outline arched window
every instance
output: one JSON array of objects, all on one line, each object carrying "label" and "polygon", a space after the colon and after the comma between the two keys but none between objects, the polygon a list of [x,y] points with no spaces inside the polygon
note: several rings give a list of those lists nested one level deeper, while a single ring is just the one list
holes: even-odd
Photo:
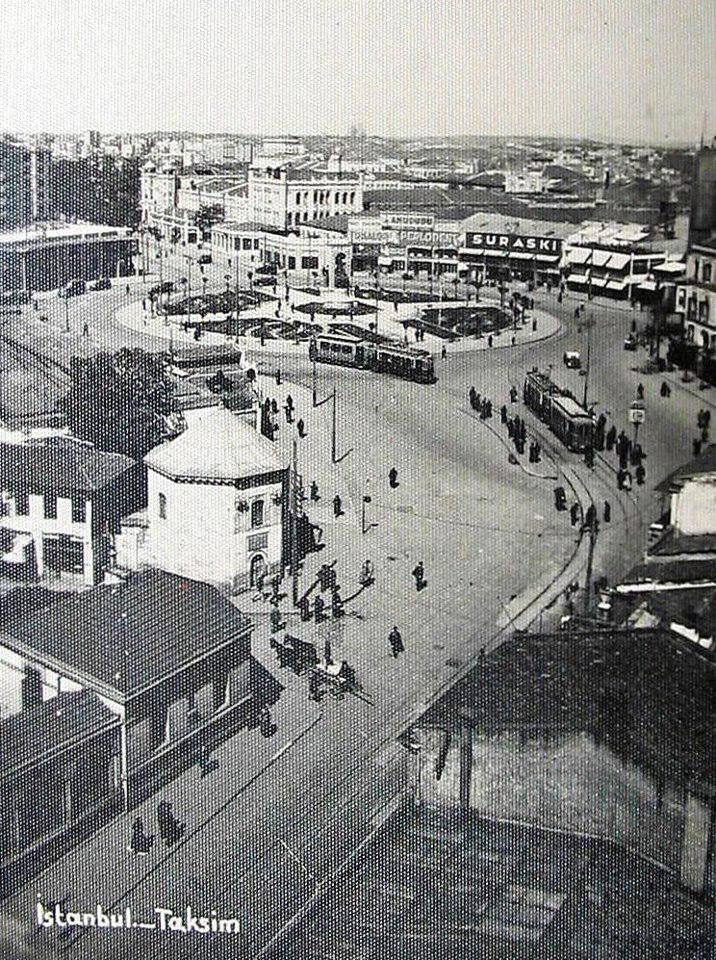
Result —
[{"label": "arched window", "polygon": [[347,192],[344,192],[343,194],[342,201],[344,205],[348,202],[348,196]]},{"label": "arched window", "polygon": [[355,201],[355,192],[351,192],[350,195],[350,204],[353,205]]},{"label": "arched window", "polygon": [[287,214],[287,225],[292,225],[293,215],[290,211]]},{"label": "arched window", "polygon": [[160,519],[167,519],[167,499],[165,493],[158,493],[158,510]]}]

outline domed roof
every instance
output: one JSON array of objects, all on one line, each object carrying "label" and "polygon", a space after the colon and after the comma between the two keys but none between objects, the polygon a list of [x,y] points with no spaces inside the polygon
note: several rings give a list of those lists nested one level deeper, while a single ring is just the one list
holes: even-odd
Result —
[{"label": "domed roof", "polygon": [[212,481],[231,481],[282,470],[288,465],[275,449],[274,444],[252,427],[241,417],[235,415],[223,407],[212,407],[195,416],[185,431],[177,437],[158,445],[145,456],[144,461],[148,467],[170,477]]}]

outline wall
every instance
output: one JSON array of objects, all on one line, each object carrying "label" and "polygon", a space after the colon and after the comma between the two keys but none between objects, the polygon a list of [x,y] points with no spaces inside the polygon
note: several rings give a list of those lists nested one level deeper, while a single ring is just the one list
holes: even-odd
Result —
[{"label": "wall", "polygon": [[[155,564],[166,571],[211,583],[242,587],[247,585],[250,557],[247,547],[247,537],[266,533],[267,547],[260,551],[269,567],[276,567],[282,560],[282,506],[272,503],[272,497],[281,495],[282,487],[279,483],[238,490],[229,484],[179,483],[150,469],[148,473],[148,511],[149,525],[148,548]],[[264,526],[252,530],[250,526],[250,510],[239,514],[239,531],[235,533],[236,500],[264,499]],[[159,493],[163,493],[167,501],[167,518],[159,518]]]},{"label": "wall", "polygon": [[671,521],[679,534],[688,535],[711,534],[716,532],[716,474],[700,478],[696,478],[685,483],[679,493],[672,496]]},{"label": "wall", "polygon": [[[531,736],[512,731],[489,737],[474,736],[470,807],[486,818],[520,821],[556,830],[589,834],[613,840],[662,864],[678,874],[681,867],[681,850],[685,824],[685,798],[682,791],[667,785],[663,791],[635,766],[626,764],[584,732]],[[460,781],[459,744],[456,736],[450,747],[443,775],[439,782],[435,778],[435,759],[439,750],[440,734],[428,734],[427,747],[422,753],[420,773],[420,797],[426,803],[458,805]]]}]

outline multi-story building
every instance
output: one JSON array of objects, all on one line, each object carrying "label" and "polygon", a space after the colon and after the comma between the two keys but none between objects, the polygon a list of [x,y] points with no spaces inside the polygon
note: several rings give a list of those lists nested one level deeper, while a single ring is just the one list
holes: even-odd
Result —
[{"label": "multi-story building", "polygon": [[363,210],[363,181],[361,176],[348,178],[338,174],[323,173],[284,165],[264,168],[253,167],[249,170],[248,189],[248,220],[284,230],[330,216],[359,213]]},{"label": "multi-story building", "polygon": [[140,498],[137,464],[129,456],[97,450],[89,444],[64,435],[46,438],[0,443],[0,488],[3,494],[0,509],[0,571],[16,578],[54,580],[92,585],[100,581],[109,564],[113,533],[118,531],[121,517],[138,509]]},{"label": "multi-story building", "polygon": [[30,147],[5,139],[0,139],[0,228],[11,229],[24,226],[38,219],[46,219],[52,215],[52,206],[50,184],[50,152],[42,147]]},{"label": "multi-story building", "polygon": [[709,238],[716,230],[716,138],[711,146],[701,148],[695,155],[692,184],[691,207],[689,226],[689,246]]},{"label": "multi-story building", "polygon": [[273,444],[246,422],[223,407],[211,407],[185,413],[188,428],[177,437],[158,446],[145,456],[148,473],[148,553],[151,563],[163,570],[237,591],[256,585],[267,575],[273,576],[282,572],[284,549],[284,514],[286,509],[288,474],[287,465],[277,455]]},{"label": "multi-story building", "polygon": [[676,311],[682,316],[684,335],[687,342],[692,343],[707,351],[716,350],[716,233],[710,239],[705,238],[692,244],[687,256],[686,278],[677,285],[676,302]]}]

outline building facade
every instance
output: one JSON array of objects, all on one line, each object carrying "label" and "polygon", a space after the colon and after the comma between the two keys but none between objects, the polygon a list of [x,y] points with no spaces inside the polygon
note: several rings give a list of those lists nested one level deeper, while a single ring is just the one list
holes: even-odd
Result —
[{"label": "building facade", "polygon": [[288,467],[276,454],[273,444],[240,417],[220,406],[186,412],[187,429],[176,438],[155,448],[144,458],[148,473],[147,544],[152,563],[160,569],[216,585],[231,592],[258,586],[264,578],[282,574],[284,555],[284,520],[287,502]]},{"label": "building facade", "polygon": [[121,517],[136,510],[140,502],[140,488],[137,464],[129,457],[97,450],[89,444],[67,437],[56,437],[51,439],[0,444],[0,488],[2,492],[0,526],[3,542],[0,557],[0,572],[15,579],[57,581],[94,585],[101,580],[110,562],[113,534],[119,530]]},{"label": "building facade", "polygon": [[707,351],[716,349],[716,233],[710,238],[693,244],[687,255],[686,274],[684,281],[677,284],[676,299],[676,311],[682,316],[684,337],[688,343],[692,343]]},{"label": "building facade", "polygon": [[283,166],[269,166],[261,168],[253,167],[249,170],[248,189],[248,220],[284,230],[330,216],[357,213],[363,211],[363,183],[361,177],[344,178],[339,174],[318,173],[310,170]]},{"label": "building facade", "polygon": [[272,265],[277,273],[286,274],[290,279],[310,285],[320,281],[329,286],[336,285],[336,274],[340,279],[350,263],[352,251],[351,243],[340,232],[301,226],[299,230],[284,231],[257,223],[227,223],[213,226],[211,235],[212,251],[215,263],[226,263],[227,269],[240,268],[247,271],[255,271],[259,266]]}]

